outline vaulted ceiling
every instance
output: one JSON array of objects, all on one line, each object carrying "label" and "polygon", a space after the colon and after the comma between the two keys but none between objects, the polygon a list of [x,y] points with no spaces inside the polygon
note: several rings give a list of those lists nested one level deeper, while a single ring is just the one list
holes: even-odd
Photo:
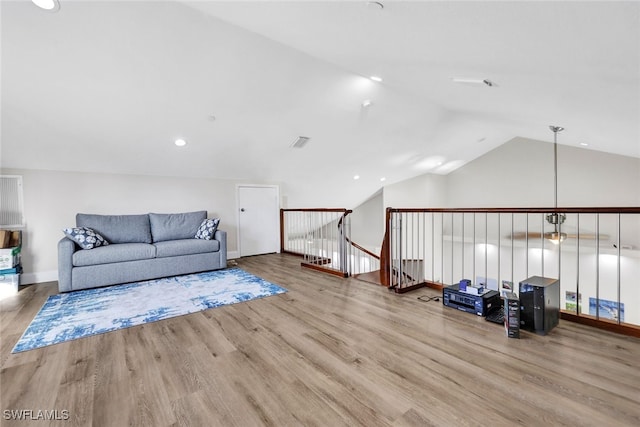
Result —
[{"label": "vaulted ceiling", "polygon": [[[640,158],[640,2],[410,1],[296,1],[274,2],[163,1],[115,2],[61,0],[57,13],[44,12],[26,0],[1,2],[2,42],[2,167],[198,177],[281,183],[291,206],[354,206],[384,185],[428,172],[447,173],[517,136],[551,142],[550,124],[565,126],[558,143]],[[312,138],[303,149],[289,147],[299,135]],[[176,138],[185,138],[187,145],[179,149],[173,143]]]}]

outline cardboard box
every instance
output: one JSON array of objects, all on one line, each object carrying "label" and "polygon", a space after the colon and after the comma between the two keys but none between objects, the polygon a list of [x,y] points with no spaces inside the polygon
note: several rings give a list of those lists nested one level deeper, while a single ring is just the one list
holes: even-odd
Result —
[{"label": "cardboard box", "polygon": [[0,230],[0,248],[9,248],[10,246],[11,231],[7,230]]},{"label": "cardboard box", "polygon": [[17,247],[21,246],[22,242],[22,231],[18,230],[17,231],[5,230],[0,230],[0,249],[5,249]]},{"label": "cardboard box", "polygon": [[9,269],[13,268],[19,264],[20,264],[20,255],[21,247],[16,247],[5,249],[0,249],[0,270]]},{"label": "cardboard box", "polygon": [[21,247],[22,243],[22,231],[11,231],[11,235],[9,243],[9,247]]},{"label": "cardboard box", "polygon": [[20,278],[20,274],[9,274],[7,275],[0,275],[0,296],[6,296],[18,294],[18,290]]}]

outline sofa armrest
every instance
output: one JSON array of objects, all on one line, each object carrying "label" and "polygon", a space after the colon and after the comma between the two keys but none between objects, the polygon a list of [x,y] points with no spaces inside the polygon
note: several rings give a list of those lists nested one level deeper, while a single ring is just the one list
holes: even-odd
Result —
[{"label": "sofa armrest", "polygon": [[65,237],[58,242],[58,286],[59,292],[67,292],[72,290],[72,279],[73,255],[76,250],[76,243]]},{"label": "sofa armrest", "polygon": [[214,235],[214,239],[220,241],[220,253],[221,265],[224,269],[227,265],[227,235],[226,231],[216,230]]}]

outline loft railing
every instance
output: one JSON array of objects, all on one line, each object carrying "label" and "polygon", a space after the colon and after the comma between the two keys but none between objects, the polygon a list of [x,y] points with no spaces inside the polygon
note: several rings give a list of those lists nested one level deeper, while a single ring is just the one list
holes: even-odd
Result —
[{"label": "loft railing", "polygon": [[455,283],[464,278],[497,290],[517,289],[519,281],[535,275],[560,279],[562,318],[640,336],[640,217],[640,207],[623,208],[515,208],[493,209],[407,209],[387,208],[385,239],[383,243],[380,279],[382,283],[398,292],[403,292],[423,286],[439,288]]},{"label": "loft railing", "polygon": [[281,231],[281,252],[303,256],[302,266],[345,277],[379,270],[379,256],[375,254],[351,240],[350,219],[349,214],[353,211],[346,209],[337,209],[316,208],[312,209],[281,209],[280,215]]},{"label": "loft railing", "polygon": [[314,209],[281,209],[281,252],[299,255],[303,257],[301,266],[345,277],[349,276],[349,250],[350,246],[347,242],[350,226],[348,216],[352,211],[345,209],[312,208]]}]

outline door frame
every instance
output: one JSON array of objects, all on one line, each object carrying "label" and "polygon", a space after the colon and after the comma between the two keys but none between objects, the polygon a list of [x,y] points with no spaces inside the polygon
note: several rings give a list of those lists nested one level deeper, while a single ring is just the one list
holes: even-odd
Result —
[{"label": "door frame", "polygon": [[[237,233],[236,237],[237,241],[238,253],[238,258],[242,257],[240,221],[240,188],[273,188],[276,190],[277,202],[277,218],[279,218],[279,210],[281,206],[280,193],[280,185],[260,184],[236,184],[236,210],[235,208],[236,215]],[[281,246],[277,245],[276,253],[280,253]],[[277,227],[279,231],[280,225],[278,222]]]}]

